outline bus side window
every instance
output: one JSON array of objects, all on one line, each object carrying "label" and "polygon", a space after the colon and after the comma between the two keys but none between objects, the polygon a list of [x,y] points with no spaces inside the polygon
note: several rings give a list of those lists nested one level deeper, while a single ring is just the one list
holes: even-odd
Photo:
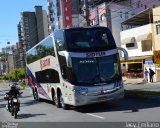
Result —
[{"label": "bus side window", "polygon": [[107,34],[101,31],[97,31],[96,34],[96,38],[98,42],[99,45],[102,46],[107,46],[108,45],[108,41]]},{"label": "bus side window", "polygon": [[102,36],[102,38],[104,45],[108,45],[108,39],[106,33],[103,33]]},{"label": "bus side window", "polygon": [[61,69],[63,78],[66,79],[66,66],[62,66]]},{"label": "bus side window", "polygon": [[63,31],[59,30],[54,33],[55,42],[57,50],[58,51],[63,51],[65,49],[64,38]]},{"label": "bus side window", "polygon": [[72,80],[71,76],[72,78],[71,72],[71,68],[67,67],[67,65],[66,65],[62,67],[61,68],[62,72],[62,76],[66,81],[71,82]]},{"label": "bus side window", "polygon": [[61,69],[61,74],[63,78],[64,80],[65,78],[65,80],[70,82],[71,78],[70,80],[70,72],[69,74],[70,71],[68,66],[67,68],[67,64],[66,59],[64,56],[58,55],[58,57]]},{"label": "bus side window", "polygon": [[37,82],[42,83],[60,83],[60,81],[58,71],[57,71],[53,69],[46,69],[46,70],[35,72],[35,75]]}]

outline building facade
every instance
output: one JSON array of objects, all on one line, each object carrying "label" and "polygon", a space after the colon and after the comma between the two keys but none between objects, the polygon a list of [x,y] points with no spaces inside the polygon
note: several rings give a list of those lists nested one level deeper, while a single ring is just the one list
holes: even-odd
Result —
[{"label": "building facade", "polygon": [[[92,8],[90,11],[90,19],[91,25],[95,25],[106,26],[111,30],[116,42],[117,46],[120,47],[121,45],[120,33],[122,30],[126,30],[135,27],[131,25],[121,25],[121,21],[122,22],[145,10],[149,8],[154,8],[159,6],[160,5],[160,1],[158,0],[118,0],[120,1],[110,2],[101,2],[101,5],[91,6]],[[83,26],[82,24],[81,26]]]},{"label": "building facade", "polygon": [[[103,3],[102,4],[97,6],[90,10],[90,21],[91,25],[95,26],[96,25],[108,27],[111,31],[115,39],[117,46],[119,47],[121,46],[120,39],[121,24],[120,23],[129,17],[125,16],[125,17],[120,14],[125,14],[129,8],[123,5],[117,3],[113,3],[109,4],[105,2]],[[122,11],[117,11],[117,10],[121,10]]]},{"label": "building facade", "polygon": [[47,0],[48,4],[48,11],[49,23],[49,27],[50,33],[53,32],[54,29],[64,28],[75,27],[79,26],[79,24],[80,4],[79,0],[78,1],[76,0]]},{"label": "building facade", "polygon": [[21,20],[18,25],[18,33],[19,41],[17,45],[17,48],[14,53],[15,53],[14,57],[19,60],[15,60],[20,63],[16,66],[19,67],[25,67],[25,54],[27,50],[31,48],[42,40],[49,35],[48,25],[48,21],[47,12],[41,8],[43,7],[41,6],[35,6],[35,12],[30,12],[26,11],[21,13]]},{"label": "building facade", "polygon": [[0,60],[0,70],[1,70],[0,74],[4,74],[8,73],[14,69],[14,65],[13,52],[14,48],[15,50],[15,45],[10,45],[12,46],[8,46],[4,48],[2,48],[2,50]]},{"label": "building facade", "polygon": [[22,12],[21,15],[21,23],[22,33],[20,34],[22,34],[23,48],[24,46],[28,49],[32,47],[36,44],[38,43],[38,38],[37,25],[35,12]]},{"label": "building facade", "polygon": [[135,76],[136,73],[138,73],[137,67],[139,67],[142,74],[143,74],[144,69],[147,68],[147,69],[152,68],[156,73],[156,75],[154,77],[154,81],[160,81],[160,70],[159,66],[160,62],[159,63],[160,57],[159,59],[160,51],[160,47],[159,43],[160,39],[160,26],[160,17],[158,16],[160,12],[160,7],[155,7],[157,8],[151,8],[144,11],[138,14],[127,20],[122,23],[123,24],[134,26],[133,28],[128,29],[121,32],[121,39],[122,47],[126,49],[128,51],[129,55],[129,60],[128,62],[124,62],[123,65],[126,66],[124,71],[124,75],[125,74],[131,77]]},{"label": "building facade", "polygon": [[42,11],[42,6],[35,6],[35,12],[36,20],[37,28],[38,38],[38,42],[39,42],[49,35],[48,28],[48,21],[47,12],[43,10]]},{"label": "building facade", "polygon": [[24,67],[25,63],[24,58],[24,53],[25,55],[24,51],[23,47],[24,49],[24,45],[22,30],[23,32],[22,28],[22,24],[20,21],[18,25],[17,24],[18,30],[18,36],[19,42],[16,43],[16,48],[13,53],[14,58],[15,62],[14,60],[15,64],[15,68]]}]

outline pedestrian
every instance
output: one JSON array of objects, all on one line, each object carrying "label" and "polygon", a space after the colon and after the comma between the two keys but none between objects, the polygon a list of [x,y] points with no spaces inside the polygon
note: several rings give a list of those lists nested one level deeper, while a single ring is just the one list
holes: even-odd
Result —
[{"label": "pedestrian", "polygon": [[153,82],[153,77],[155,73],[151,68],[149,68],[149,72],[150,82],[154,83]]},{"label": "pedestrian", "polygon": [[148,81],[148,75],[149,73],[147,69],[145,67],[144,76],[144,82],[147,83]]}]

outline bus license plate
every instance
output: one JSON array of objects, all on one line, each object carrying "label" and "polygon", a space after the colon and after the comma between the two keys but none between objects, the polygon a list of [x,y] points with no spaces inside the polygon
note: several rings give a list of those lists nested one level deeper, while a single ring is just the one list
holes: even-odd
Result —
[{"label": "bus license plate", "polygon": [[98,99],[101,101],[107,100],[107,99],[106,95],[105,97],[99,97]]}]

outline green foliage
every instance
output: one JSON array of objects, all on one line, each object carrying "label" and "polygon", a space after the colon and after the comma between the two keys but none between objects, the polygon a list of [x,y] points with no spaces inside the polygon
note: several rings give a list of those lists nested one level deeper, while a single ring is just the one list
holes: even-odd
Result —
[{"label": "green foliage", "polygon": [[0,80],[3,80],[4,79],[4,75],[1,75],[0,78]]},{"label": "green foliage", "polygon": [[21,82],[20,85],[22,89],[25,89],[26,88],[26,84],[23,82]]},{"label": "green foliage", "polygon": [[3,79],[8,80],[21,80],[25,78],[25,72],[24,68],[17,68],[11,71],[7,74],[3,76]]}]

